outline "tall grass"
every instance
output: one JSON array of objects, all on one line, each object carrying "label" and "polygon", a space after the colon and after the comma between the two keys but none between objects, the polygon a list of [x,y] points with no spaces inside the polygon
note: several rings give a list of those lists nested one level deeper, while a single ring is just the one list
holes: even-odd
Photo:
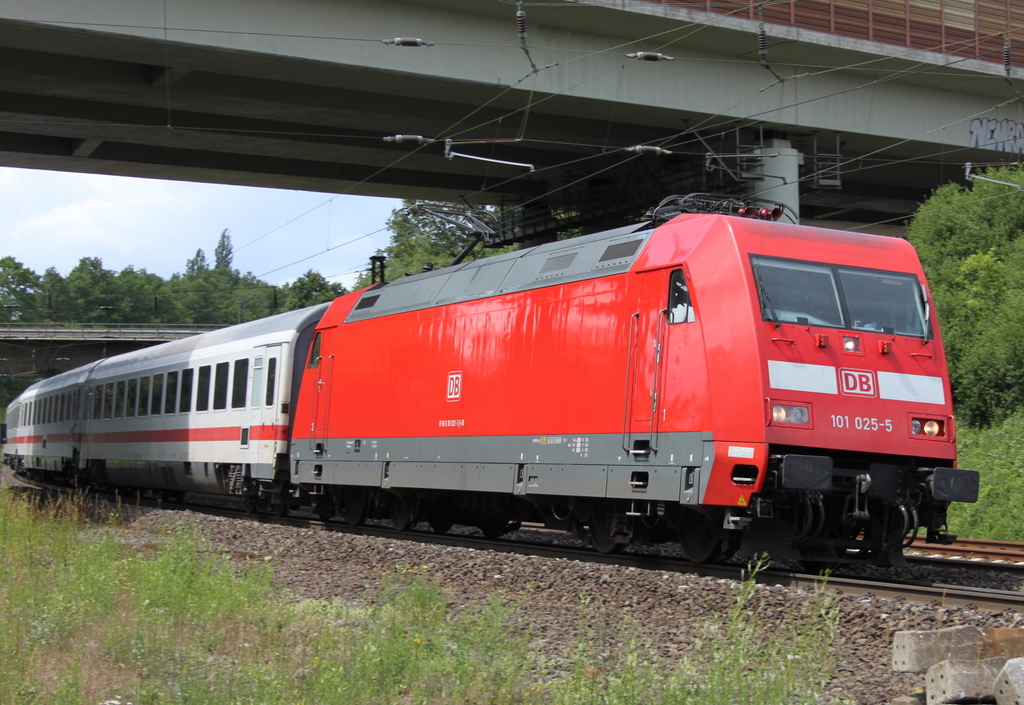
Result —
[{"label": "tall grass", "polygon": [[83,510],[80,499],[43,507],[0,488],[0,704],[90,704],[287,703],[525,705],[676,703],[815,703],[830,670],[829,648],[838,617],[829,599],[817,596],[789,614],[781,625],[765,611],[753,581],[737,585],[732,606],[721,616],[695,628],[696,649],[688,660],[674,663],[662,658],[640,624],[628,624],[605,639],[582,624],[579,643],[559,665],[539,655],[525,616],[530,597],[501,596],[454,611],[443,588],[421,567],[410,568],[388,576],[377,601],[365,607],[339,601],[286,599],[272,585],[271,567],[259,561],[241,563],[206,549],[198,536],[179,530],[157,548],[123,546],[124,530]]},{"label": "tall grass", "polygon": [[980,487],[978,503],[973,504],[953,503],[949,512],[950,532],[966,537],[985,539],[1024,541],[1024,524],[1019,514],[1024,498],[1024,412],[1018,412],[990,429],[958,427],[958,466],[980,472]]}]

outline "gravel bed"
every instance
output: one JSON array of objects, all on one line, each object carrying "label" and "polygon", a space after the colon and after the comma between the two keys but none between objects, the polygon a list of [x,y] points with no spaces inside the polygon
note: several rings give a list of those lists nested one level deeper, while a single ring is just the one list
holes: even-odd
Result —
[{"label": "gravel bed", "polygon": [[[275,567],[278,585],[287,597],[343,600],[363,604],[376,600],[383,576],[414,566],[425,571],[447,589],[453,609],[497,594],[525,599],[523,612],[533,626],[538,648],[553,659],[566,654],[582,624],[594,634],[605,635],[614,649],[615,624],[630,615],[669,659],[688,651],[694,623],[727,609],[734,597],[735,584],[727,580],[574,561],[507,554],[278,526],[205,515],[190,510],[130,509],[128,528],[117,530],[121,541],[136,545],[159,543],[162,536],[184,524],[198,530],[214,548],[237,556],[264,560]],[[895,630],[928,629],[967,624],[979,626],[1024,626],[1024,616],[1008,611],[999,613],[861,596],[838,596],[842,623],[836,647],[837,667],[827,695],[860,703],[882,703],[923,689],[924,674],[900,674],[891,671],[891,642]],[[863,568],[856,572],[921,580],[1019,590],[1020,575],[961,569],[915,568],[905,572]],[[793,607],[806,599],[806,593],[777,586],[761,586],[764,623],[784,619]]]}]

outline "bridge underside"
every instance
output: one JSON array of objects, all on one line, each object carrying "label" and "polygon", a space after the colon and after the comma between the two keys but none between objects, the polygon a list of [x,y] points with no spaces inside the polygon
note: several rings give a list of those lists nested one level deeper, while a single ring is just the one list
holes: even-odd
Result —
[{"label": "bridge underside", "polygon": [[29,339],[18,340],[4,339],[0,341],[0,377],[6,377],[31,380],[46,378],[104,358],[152,346],[166,341],[115,340],[86,340],[64,341],[48,339],[35,340]]},{"label": "bridge underside", "polygon": [[[518,206],[529,237],[610,227],[636,218],[666,195],[706,190],[752,193],[780,183],[757,177],[768,169],[751,154],[773,155],[773,145],[787,145],[799,155],[799,208],[804,221],[898,222],[936,185],[961,176],[964,161],[992,159],[990,151],[965,149],[963,136],[948,141],[909,106],[883,107],[893,94],[872,89],[841,105],[803,98],[862,84],[879,74],[849,69],[832,87],[776,79],[756,62],[755,36],[744,28],[711,28],[663,51],[678,55],[676,62],[641,62],[625,58],[625,51],[650,49],[653,43],[621,42],[614,57],[570,80],[562,67],[546,68],[563,54],[521,51],[509,4],[494,3],[459,18],[468,31],[459,35],[437,14],[468,9],[467,3],[449,0],[401,5],[422,24],[398,20],[390,3],[353,4],[350,25],[319,28],[323,35],[356,35],[360,41],[331,41],[307,28],[301,37],[285,17],[245,18],[245,2],[237,6],[245,39],[201,29],[217,23],[200,9],[161,28],[149,20],[116,28],[108,16],[91,29],[86,12],[37,1],[0,22],[0,165],[392,197],[452,200]],[[616,36],[641,37],[685,22],[594,6],[568,17],[551,3],[530,8],[531,39],[542,47],[582,33],[581,48],[616,45]],[[950,68],[941,77],[920,73],[887,90],[958,101],[958,90],[973,85],[961,115],[1008,96],[1009,86]],[[866,56],[847,47],[815,45],[772,38],[773,69],[789,77],[806,63],[846,66]],[[862,122],[922,119],[921,125],[856,131],[845,106],[878,100]],[[469,37],[504,45],[485,62],[475,62],[471,49],[438,62],[439,52]],[[387,47],[379,39],[432,28],[439,46],[418,48]],[[532,167],[445,156],[444,137],[454,138],[453,151]],[[621,150],[640,143],[666,146],[672,154],[638,154]],[[439,138],[435,143],[386,142],[382,137],[405,134]],[[890,57],[870,69],[897,72],[914,62]],[[74,18],[76,27],[54,23],[40,7]],[[717,57],[726,72],[699,68],[701,56]],[[289,3],[295,14],[317,11],[315,2]],[[748,99],[747,107],[724,111],[740,99]],[[101,2],[115,17],[116,0]],[[543,70],[532,75],[529,60],[536,60]],[[692,62],[688,73],[678,74],[684,59]]]}]

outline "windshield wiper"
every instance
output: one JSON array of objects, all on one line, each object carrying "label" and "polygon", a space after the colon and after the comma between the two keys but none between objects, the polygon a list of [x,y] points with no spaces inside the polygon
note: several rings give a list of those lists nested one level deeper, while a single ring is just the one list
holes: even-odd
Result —
[{"label": "windshield wiper", "polygon": [[761,300],[768,310],[775,328],[780,327],[780,322],[765,288],[762,278],[758,262],[752,262],[756,285]]}]

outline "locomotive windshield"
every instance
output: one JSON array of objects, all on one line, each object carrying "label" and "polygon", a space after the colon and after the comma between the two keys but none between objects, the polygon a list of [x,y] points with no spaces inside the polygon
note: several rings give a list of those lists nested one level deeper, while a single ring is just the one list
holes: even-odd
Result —
[{"label": "locomotive windshield", "polygon": [[776,322],[884,332],[920,337],[926,334],[927,326],[922,288],[916,276],[911,274],[750,255],[761,303],[763,319]]}]

